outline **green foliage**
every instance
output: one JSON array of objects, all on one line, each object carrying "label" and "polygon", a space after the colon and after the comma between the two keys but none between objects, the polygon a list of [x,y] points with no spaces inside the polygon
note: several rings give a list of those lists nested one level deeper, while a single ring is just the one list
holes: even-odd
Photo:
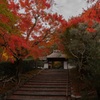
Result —
[{"label": "green foliage", "polygon": [[0,28],[1,28],[9,33],[19,33],[16,31],[18,31],[16,27],[15,29],[15,24],[17,23],[18,19],[13,13],[9,10],[7,1],[5,0],[1,0],[2,3],[0,3],[0,16],[2,19],[0,22]]},{"label": "green foliage", "polygon": [[53,68],[58,69],[62,67],[63,66],[61,62],[57,61],[55,61],[53,65]]},{"label": "green foliage", "polygon": [[1,63],[0,64],[0,76],[10,75],[14,75],[15,69],[13,66],[14,65],[10,62],[3,62]]},{"label": "green foliage", "polygon": [[[78,66],[78,71],[79,69],[81,73],[81,69],[84,71],[80,74],[84,74],[85,78],[92,83],[94,87],[100,87],[100,24],[96,22],[94,22],[92,28],[96,31],[92,32],[90,32],[86,29],[88,28],[88,24],[86,23],[79,23],[77,27],[73,27],[68,29],[64,35],[63,38],[64,36],[64,41],[65,49],[69,51],[73,57],[75,62],[74,64],[77,66]],[[68,42],[65,42],[66,41]]]},{"label": "green foliage", "polygon": [[[10,76],[15,75],[16,71],[16,66],[15,68],[16,64],[17,63],[5,62],[1,62],[0,65],[0,76],[10,75],[12,75]],[[20,65],[20,66],[22,69],[22,73],[26,73],[26,72],[30,71],[35,68],[35,61],[33,60],[24,60]]]},{"label": "green foliage", "polygon": [[5,2],[1,4],[0,5],[0,14],[2,14],[6,16],[6,17],[10,19],[10,21],[15,22],[15,20],[16,22],[15,17],[7,7],[8,7],[6,2]]},{"label": "green foliage", "polygon": [[100,88],[100,59],[92,59],[88,62],[89,64],[90,65],[86,68],[91,71],[92,75],[89,79],[92,83],[94,86],[95,87],[96,87]]}]

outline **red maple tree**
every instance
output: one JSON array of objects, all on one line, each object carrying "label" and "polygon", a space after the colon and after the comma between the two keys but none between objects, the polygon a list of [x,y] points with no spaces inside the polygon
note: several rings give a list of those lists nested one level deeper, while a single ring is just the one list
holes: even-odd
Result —
[{"label": "red maple tree", "polygon": [[[48,1],[46,0],[19,0],[18,2],[14,2],[14,0],[9,0],[5,2],[2,0],[0,2],[4,7],[5,4],[6,10],[3,10],[7,12],[6,14],[5,13],[1,13],[2,11],[0,13],[0,17],[2,17],[1,21],[2,23],[3,24],[1,28],[0,26],[0,48],[2,51],[1,56],[2,56],[1,58],[5,57],[6,59],[12,61],[12,62],[17,61],[17,68],[19,71],[19,65],[21,61],[29,56],[33,56],[35,58],[39,57],[44,55],[44,49],[47,53],[48,49],[48,45],[51,46],[57,39],[60,35],[62,33],[63,33],[66,28],[67,24],[66,20],[64,20],[62,16],[57,14],[58,13],[53,14],[49,12],[50,5]],[[3,27],[4,24],[4,26],[7,25],[5,26],[7,27]],[[8,13],[9,11],[9,14],[7,14]],[[18,72],[17,75],[18,77]],[[53,38],[54,37],[56,38]]]},{"label": "red maple tree", "polygon": [[[44,51],[47,43],[48,45],[48,42],[54,43],[51,41],[50,42],[51,37],[57,34],[63,33],[63,32],[66,28],[66,24],[67,24],[66,20],[64,20],[62,16],[57,14],[56,12],[55,14],[49,13],[48,9],[50,8],[50,5],[47,0],[41,0],[43,1],[39,0],[38,1],[36,0],[23,0],[25,1],[19,0],[18,4],[17,2],[16,4],[13,0],[9,0],[9,7],[11,10],[19,19],[16,25],[17,26],[21,33],[21,34],[26,41],[29,41],[30,49],[29,53],[35,57],[37,57],[41,54],[39,53],[43,48],[44,43],[45,44],[44,49]],[[39,48],[41,48],[42,46],[42,49]],[[42,52],[41,53],[42,55]]]},{"label": "red maple tree", "polygon": [[81,17],[85,20],[84,21],[88,23],[88,28],[86,29],[90,32],[95,32],[95,31],[92,26],[93,26],[94,22],[96,22],[100,23],[100,4],[98,0],[96,3],[87,10],[84,10],[84,11],[81,16],[83,16]]}]

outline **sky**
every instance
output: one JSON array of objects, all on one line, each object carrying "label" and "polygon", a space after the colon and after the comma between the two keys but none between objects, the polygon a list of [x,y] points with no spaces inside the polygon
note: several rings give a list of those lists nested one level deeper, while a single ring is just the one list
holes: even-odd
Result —
[{"label": "sky", "polygon": [[59,14],[63,15],[63,17],[67,20],[73,16],[77,16],[82,13],[84,9],[85,9],[85,10],[91,6],[91,4],[87,4],[86,0],[55,0],[51,3],[53,3],[53,5],[51,9],[52,12],[57,12]]},{"label": "sky", "polygon": [[[49,10],[50,12],[54,12],[55,13],[56,12],[64,17],[64,19],[68,20],[70,18],[73,16],[77,16],[82,13],[85,8],[85,11],[88,7],[89,8],[92,4],[88,4],[86,1],[88,0],[48,0],[51,4],[52,5],[50,9]],[[17,2],[20,0],[15,0],[13,1]],[[98,0],[95,0],[95,2],[93,4],[96,2]],[[22,9],[21,12],[23,12]]]}]

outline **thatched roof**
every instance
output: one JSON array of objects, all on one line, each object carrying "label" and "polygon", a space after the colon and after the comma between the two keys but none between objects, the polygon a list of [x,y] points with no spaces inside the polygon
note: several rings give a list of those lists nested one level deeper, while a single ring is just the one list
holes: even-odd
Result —
[{"label": "thatched roof", "polygon": [[51,52],[51,54],[46,57],[48,58],[66,58],[66,55],[61,53],[60,50],[54,50],[52,54]]}]

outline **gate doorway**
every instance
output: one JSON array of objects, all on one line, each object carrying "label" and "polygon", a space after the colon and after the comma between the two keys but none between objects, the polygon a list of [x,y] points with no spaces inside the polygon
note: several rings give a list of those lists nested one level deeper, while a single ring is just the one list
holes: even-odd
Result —
[{"label": "gate doorway", "polygon": [[52,61],[54,62],[49,62],[48,65],[49,69],[63,69],[63,62],[59,61]]},{"label": "gate doorway", "polygon": [[48,68],[51,69],[65,69],[64,66],[64,64],[67,60],[65,55],[63,54],[58,50],[54,50],[52,54],[51,52],[51,54],[47,56]]}]

